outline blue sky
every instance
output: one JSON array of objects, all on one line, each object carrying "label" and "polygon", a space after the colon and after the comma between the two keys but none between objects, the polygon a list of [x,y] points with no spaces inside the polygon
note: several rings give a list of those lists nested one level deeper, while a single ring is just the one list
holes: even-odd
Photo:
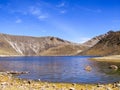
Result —
[{"label": "blue sky", "polygon": [[53,36],[68,40],[74,42],[80,43],[85,41],[95,36],[106,33],[110,30],[120,30],[120,0],[0,0],[0,33],[4,33],[18,35],[37,36],[37,37],[46,36]]}]

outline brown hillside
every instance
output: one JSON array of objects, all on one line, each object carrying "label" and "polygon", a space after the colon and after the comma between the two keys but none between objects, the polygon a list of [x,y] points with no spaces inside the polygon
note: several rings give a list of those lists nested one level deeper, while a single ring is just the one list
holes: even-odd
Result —
[{"label": "brown hillside", "polygon": [[0,34],[0,55],[20,55],[24,56],[28,55],[32,56],[39,55],[37,56],[41,55],[45,56],[46,55],[50,55],[48,56],[53,55],[51,56],[58,55],[72,55],[79,51],[79,50],[83,50],[83,49],[81,45],[77,45],[68,41],[55,37],[38,37],[22,36],[9,35],[5,34]]},{"label": "brown hillside", "polygon": [[8,52],[11,56],[12,52],[13,54],[22,55],[39,55],[39,53],[52,47],[54,47],[64,44],[62,45],[66,44],[70,44],[70,42],[63,40],[59,38],[53,37],[38,37],[22,36],[9,35],[5,34],[0,34],[0,43],[1,53],[0,53],[1,55],[4,54],[6,55]]},{"label": "brown hillside", "polygon": [[8,42],[4,39],[2,34],[0,34],[0,55],[18,55],[20,54],[16,52]]},{"label": "brown hillside", "polygon": [[104,35],[101,35],[94,37],[91,39],[83,43],[84,47],[85,46],[91,47],[98,43],[101,39],[105,37],[107,34],[102,34]]},{"label": "brown hillside", "polygon": [[102,56],[107,55],[111,55],[120,54],[120,31],[115,32],[111,31],[107,33],[105,37],[100,40],[97,44],[85,51],[79,54],[82,55],[98,55]]},{"label": "brown hillside", "polygon": [[65,45],[59,45],[61,46],[51,48],[41,53],[40,55],[53,56],[57,56],[57,55],[61,56],[68,55],[77,55],[75,54],[79,53],[87,48],[88,47],[80,45],[72,44],[69,44]]}]

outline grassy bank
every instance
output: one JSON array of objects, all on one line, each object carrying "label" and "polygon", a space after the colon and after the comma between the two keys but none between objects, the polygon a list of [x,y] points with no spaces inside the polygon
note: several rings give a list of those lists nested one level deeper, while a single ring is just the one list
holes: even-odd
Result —
[{"label": "grassy bank", "polygon": [[100,57],[90,58],[90,60],[102,61],[107,62],[120,62],[120,55],[110,55],[112,56],[108,56]]},{"label": "grassy bank", "polygon": [[101,85],[97,84],[99,85],[95,84],[83,84],[67,83],[55,83],[45,82],[37,81],[27,80],[19,79],[14,77],[10,74],[7,74],[2,72],[1,74],[0,72],[0,90],[119,90],[119,86],[116,84],[117,85],[109,84],[105,85],[99,84]]}]

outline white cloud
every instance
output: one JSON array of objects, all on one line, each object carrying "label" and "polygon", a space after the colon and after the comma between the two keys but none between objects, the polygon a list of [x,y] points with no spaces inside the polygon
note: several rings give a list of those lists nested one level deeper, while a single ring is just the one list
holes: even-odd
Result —
[{"label": "white cloud", "polygon": [[56,9],[59,13],[64,14],[68,11],[67,10],[68,4],[64,2],[59,3],[61,4],[56,5],[57,8]]},{"label": "white cloud", "polygon": [[29,13],[33,15],[40,20],[44,20],[44,19],[48,18],[48,14],[45,13],[41,10],[42,9],[37,7],[33,6],[35,7],[30,7],[30,8],[29,12],[30,11]]},{"label": "white cloud", "polygon": [[41,14],[41,10],[39,8],[35,7],[30,7],[30,13],[34,15],[40,15]]},{"label": "white cloud", "polygon": [[60,13],[63,14],[67,12],[66,10],[61,10]]},{"label": "white cloud", "polygon": [[63,2],[59,4],[58,3],[57,7],[64,7],[65,5],[65,3]]},{"label": "white cloud", "polygon": [[[40,1],[39,3],[36,2],[35,4],[31,5],[30,4],[16,7],[15,9],[13,4],[12,6],[12,3],[9,3],[3,8],[1,4],[0,5],[0,10],[2,8],[11,14],[18,15],[16,16],[21,15],[26,17],[29,16],[27,17],[32,16],[33,18],[37,18],[38,20],[42,19],[46,19],[49,15],[45,13],[49,13],[46,11],[45,10],[47,6],[48,5],[44,2]],[[19,23],[23,22],[22,21],[21,19],[18,19],[14,22]]]},{"label": "white cloud", "polygon": [[80,9],[88,12],[97,13],[101,13],[103,11],[100,9],[93,9],[85,7],[82,7],[78,6]]},{"label": "white cloud", "polygon": [[103,12],[99,9],[94,9],[84,8],[85,11],[96,13],[100,13]]},{"label": "white cloud", "polygon": [[19,23],[23,22],[22,21],[21,19],[18,19],[14,22]]},{"label": "white cloud", "polygon": [[42,20],[48,18],[46,15],[42,15],[38,16],[38,19]]},{"label": "white cloud", "polygon": [[28,11],[26,10],[12,9],[10,9],[9,12],[13,14],[19,13],[19,14],[23,15],[27,15],[28,13]]}]

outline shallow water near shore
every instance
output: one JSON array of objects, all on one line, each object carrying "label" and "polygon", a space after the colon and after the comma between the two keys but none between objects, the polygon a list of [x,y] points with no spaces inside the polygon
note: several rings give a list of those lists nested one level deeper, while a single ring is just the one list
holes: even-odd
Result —
[{"label": "shallow water near shore", "polygon": [[[41,81],[56,82],[60,82],[77,83],[109,83],[117,81],[120,81],[120,72],[118,69],[117,71],[111,70],[108,67],[113,64],[119,66],[120,66],[120,63],[100,62],[89,60],[90,56],[72,56],[48,57],[34,57],[30,56],[32,57],[0,57],[0,71],[27,71],[31,72],[27,74],[23,74],[17,77],[20,77],[18,78],[31,79],[36,80],[40,79]],[[84,68],[88,65],[92,67],[92,70],[89,72],[84,70]]]}]

